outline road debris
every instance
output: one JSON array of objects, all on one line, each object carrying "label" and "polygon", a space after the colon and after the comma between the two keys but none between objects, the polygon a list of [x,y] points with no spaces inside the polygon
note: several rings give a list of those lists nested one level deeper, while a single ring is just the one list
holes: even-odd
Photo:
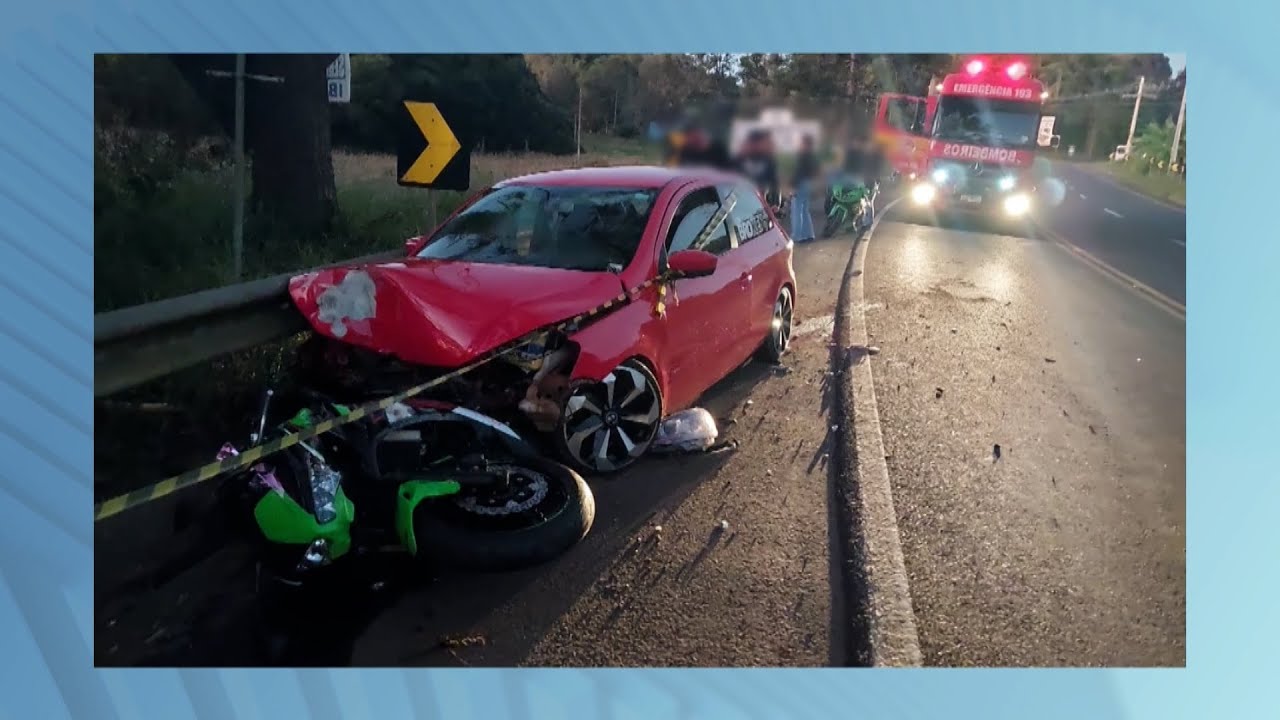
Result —
[{"label": "road debris", "polygon": [[1001,447],[998,443],[993,446],[993,455],[995,460],[997,461],[1001,459],[1002,453]]},{"label": "road debris", "polygon": [[1045,357],[1044,360],[1047,363],[1052,364],[1057,362],[1056,359],[1049,357]]},{"label": "road debris", "polygon": [[481,646],[487,645],[487,638],[482,635],[461,636],[451,635],[440,637],[439,646],[450,650]]},{"label": "road debris", "polygon": [[727,531],[729,527],[729,523],[726,519],[721,519],[718,524],[719,529],[723,531]]},{"label": "road debris", "polygon": [[945,391],[939,387],[935,389],[935,399],[941,399]]},{"label": "road debris", "polygon": [[701,408],[692,408],[674,414],[663,420],[659,428],[652,447],[654,452],[662,453],[707,451],[714,446],[719,434],[715,421],[709,412]]}]

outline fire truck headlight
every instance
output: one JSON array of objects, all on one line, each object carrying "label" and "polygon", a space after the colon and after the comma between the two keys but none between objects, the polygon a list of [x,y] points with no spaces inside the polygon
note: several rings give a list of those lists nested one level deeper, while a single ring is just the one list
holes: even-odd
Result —
[{"label": "fire truck headlight", "polygon": [[1008,215],[1016,217],[1024,215],[1030,210],[1031,203],[1030,198],[1026,193],[1018,193],[1008,196],[1004,201],[1004,209]]},{"label": "fire truck headlight", "polygon": [[932,172],[931,176],[934,182],[938,184],[942,184],[946,182],[948,178],[948,174],[946,169],[937,169]]},{"label": "fire truck headlight", "polygon": [[936,195],[936,189],[932,184],[926,183],[920,183],[913,188],[911,194],[913,201],[918,205],[925,205],[931,203],[934,199]]},{"label": "fire truck headlight", "polygon": [[1011,175],[1007,175],[1000,178],[998,182],[998,187],[1003,191],[1008,191],[1013,189],[1016,184],[1016,178]]}]

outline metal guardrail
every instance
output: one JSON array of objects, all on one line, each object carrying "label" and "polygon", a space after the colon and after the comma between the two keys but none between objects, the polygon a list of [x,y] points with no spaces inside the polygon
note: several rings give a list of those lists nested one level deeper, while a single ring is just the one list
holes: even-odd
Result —
[{"label": "metal guardrail", "polygon": [[[306,330],[306,322],[293,306],[287,292],[289,279],[308,271],[303,270],[254,281],[200,292],[184,296],[95,315],[94,340],[95,365],[94,388],[95,397],[104,397],[222,355],[258,346]],[[344,261],[322,267],[390,261],[402,256],[404,251],[389,251]]]}]

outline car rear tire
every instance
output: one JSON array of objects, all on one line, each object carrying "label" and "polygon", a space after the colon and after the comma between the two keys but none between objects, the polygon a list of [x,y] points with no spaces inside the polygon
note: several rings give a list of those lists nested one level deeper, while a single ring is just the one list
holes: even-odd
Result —
[{"label": "car rear tire", "polygon": [[760,349],[759,356],[762,360],[774,364],[780,363],[788,348],[793,329],[794,300],[789,287],[783,285],[775,302],[768,336]]},{"label": "car rear tire", "polygon": [[630,359],[621,364],[600,381],[579,384],[572,389],[562,409],[561,417],[554,432],[557,448],[565,462],[576,471],[589,475],[609,474],[625,469],[643,456],[655,437],[662,417],[662,399],[661,390],[653,373],[641,361]]}]

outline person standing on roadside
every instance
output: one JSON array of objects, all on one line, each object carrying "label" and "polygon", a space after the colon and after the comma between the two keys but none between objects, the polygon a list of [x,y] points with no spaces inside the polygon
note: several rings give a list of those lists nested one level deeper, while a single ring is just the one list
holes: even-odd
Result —
[{"label": "person standing on roadside", "polygon": [[797,243],[809,242],[815,239],[815,231],[809,205],[814,183],[817,179],[820,171],[819,162],[815,151],[813,138],[807,135],[803,138],[801,149],[797,156],[792,185],[794,194],[792,202],[791,219],[791,233],[793,240]]},{"label": "person standing on roadside", "polygon": [[774,155],[771,133],[767,130],[757,130],[750,133],[742,148],[738,161],[738,170],[754,184],[764,196],[768,204],[776,211],[781,207],[781,196],[776,159]]}]

